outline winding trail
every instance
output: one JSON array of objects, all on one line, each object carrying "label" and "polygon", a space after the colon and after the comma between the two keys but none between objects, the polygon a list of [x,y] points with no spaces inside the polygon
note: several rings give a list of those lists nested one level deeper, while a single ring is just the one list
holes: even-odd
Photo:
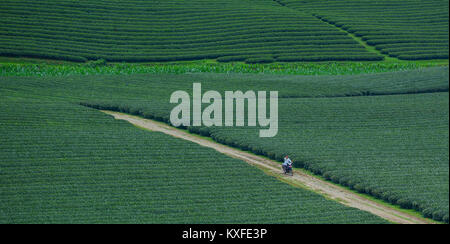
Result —
[{"label": "winding trail", "polygon": [[102,110],[106,114],[112,115],[115,119],[127,121],[136,126],[148,130],[161,132],[172,136],[193,142],[206,147],[212,148],[228,156],[242,160],[261,169],[287,183],[309,189],[326,197],[337,201],[347,206],[366,211],[392,222],[402,224],[429,224],[433,222],[424,218],[417,217],[397,210],[386,205],[383,205],[360,196],[342,187],[335,185],[313,176],[306,174],[299,170],[294,170],[294,176],[287,176],[281,173],[281,165],[275,161],[246,152],[209,140],[197,136],[163,123],[143,118],[122,113]]}]

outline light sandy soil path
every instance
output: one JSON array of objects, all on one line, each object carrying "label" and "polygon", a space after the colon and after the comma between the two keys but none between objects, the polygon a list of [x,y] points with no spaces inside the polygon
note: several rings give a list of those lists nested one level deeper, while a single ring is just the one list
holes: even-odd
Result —
[{"label": "light sandy soil path", "polygon": [[153,131],[157,131],[179,138],[193,142],[206,147],[212,148],[228,156],[242,160],[261,169],[287,183],[309,189],[326,197],[337,201],[345,205],[365,211],[369,212],[373,214],[395,223],[406,224],[428,224],[432,222],[424,218],[417,217],[397,210],[362,197],[344,188],[307,174],[299,170],[295,170],[293,176],[287,176],[281,173],[281,165],[275,161],[246,152],[209,140],[188,133],[184,131],[170,126],[163,123],[139,117],[121,113],[109,111],[101,111],[107,114],[111,115],[116,119],[127,121],[136,126]]}]

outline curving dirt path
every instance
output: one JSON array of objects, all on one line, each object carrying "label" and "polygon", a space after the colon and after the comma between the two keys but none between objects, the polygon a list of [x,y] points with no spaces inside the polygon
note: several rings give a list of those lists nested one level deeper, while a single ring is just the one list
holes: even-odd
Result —
[{"label": "curving dirt path", "polygon": [[281,165],[274,161],[246,152],[209,140],[188,133],[163,123],[139,117],[121,113],[109,111],[101,111],[107,114],[111,115],[116,119],[127,121],[136,126],[146,129],[161,132],[179,138],[193,142],[203,146],[212,148],[228,156],[242,160],[250,164],[258,167],[270,174],[290,184],[295,185],[309,189],[326,197],[337,201],[348,206],[372,213],[394,223],[407,224],[429,224],[433,222],[424,218],[417,217],[397,210],[362,197],[344,188],[304,173],[299,170],[294,170],[294,176],[286,176],[281,173]]}]

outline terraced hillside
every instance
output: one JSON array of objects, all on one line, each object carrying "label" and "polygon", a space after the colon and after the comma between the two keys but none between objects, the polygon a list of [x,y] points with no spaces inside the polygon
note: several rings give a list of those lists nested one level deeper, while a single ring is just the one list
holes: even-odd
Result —
[{"label": "terraced hillside", "polygon": [[449,0],[432,0],[428,1],[414,0],[382,0],[378,1],[364,0],[277,0],[284,6],[301,11],[307,11],[319,18],[362,38],[370,45],[374,46],[383,53],[390,56],[408,60],[431,59],[448,59],[449,47]]},{"label": "terraced hillside", "polygon": [[271,0],[258,1],[254,0],[177,0],[149,1],[129,0],[125,1],[111,0],[94,1],[50,0],[39,1],[25,0],[6,0],[0,2],[0,56],[19,56],[78,61],[102,59],[110,61],[160,61],[214,59],[225,61],[270,62],[277,61],[360,60],[381,60],[382,56],[368,52],[364,47],[347,35],[334,27],[326,24],[309,14],[283,7]]},{"label": "terraced hillside", "polygon": [[417,0],[397,1],[383,1],[355,0],[348,1],[252,0],[174,0],[152,1],[129,0],[125,1],[111,0],[93,1],[51,0],[37,1],[25,0],[6,0],[0,2],[0,56],[18,56],[79,61],[102,59],[110,61],[128,61],[132,62],[213,59],[221,61],[246,61],[250,63],[260,63],[278,61],[372,60],[383,60],[383,55],[369,51],[345,32],[353,33],[385,54],[401,59],[448,59],[448,0],[421,1]]}]

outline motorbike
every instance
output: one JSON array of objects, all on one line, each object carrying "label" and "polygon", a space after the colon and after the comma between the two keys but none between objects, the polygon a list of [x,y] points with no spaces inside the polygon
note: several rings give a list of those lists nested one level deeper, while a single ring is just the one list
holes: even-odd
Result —
[{"label": "motorbike", "polygon": [[283,173],[286,174],[291,175],[292,177],[293,173],[292,164],[287,164],[289,165],[282,165]]}]

